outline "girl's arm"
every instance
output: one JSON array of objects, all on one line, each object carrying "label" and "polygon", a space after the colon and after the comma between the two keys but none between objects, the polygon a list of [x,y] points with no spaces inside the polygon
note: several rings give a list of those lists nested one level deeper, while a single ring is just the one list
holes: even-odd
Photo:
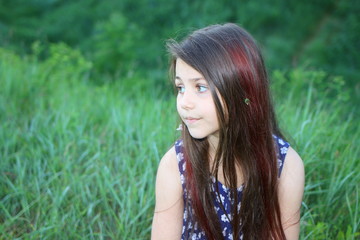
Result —
[{"label": "girl's arm", "polygon": [[299,239],[300,227],[300,211],[304,189],[304,166],[302,160],[296,152],[290,147],[288,150],[284,163],[283,170],[280,177],[279,190],[279,201],[281,212],[282,223],[286,237],[286,239],[290,240]]},{"label": "girl's arm", "polygon": [[174,146],[167,152],[161,160],[158,169],[156,181],[156,203],[152,226],[151,239],[154,240],[170,240],[174,239],[179,240],[181,237],[183,210],[182,186],[180,180],[180,174],[178,168],[175,150]]}]

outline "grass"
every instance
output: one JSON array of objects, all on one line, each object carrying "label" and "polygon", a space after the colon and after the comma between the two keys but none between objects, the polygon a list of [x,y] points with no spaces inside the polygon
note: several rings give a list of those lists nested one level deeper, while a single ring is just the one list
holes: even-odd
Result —
[{"label": "grass", "polygon": [[[58,44],[49,59],[38,63],[36,56],[20,58],[5,49],[0,50],[0,164],[0,239],[148,239],[150,235],[152,215],[154,204],[154,184],[158,161],[179,135],[175,130],[177,121],[171,89],[165,89],[153,80],[133,76],[99,86],[92,84],[88,74],[91,65],[76,52]],[[360,174],[359,141],[360,131],[348,102],[341,98],[329,101],[325,90],[317,88],[316,83],[322,80],[321,75],[300,70],[295,70],[287,75],[276,71],[273,77],[278,111],[283,128],[293,139],[293,146],[303,158],[306,170],[306,186],[302,212],[301,239],[356,239],[359,235],[359,188]],[[301,81],[305,75],[309,82]],[[286,91],[278,85],[287,86]]]},{"label": "grass", "polygon": [[[292,136],[295,143],[293,147],[297,150],[304,161],[306,173],[306,184],[303,204],[301,225],[302,225],[301,239],[354,239],[359,236],[360,217],[359,210],[359,188],[358,183],[360,179],[360,154],[359,143],[360,129],[355,117],[355,110],[350,107],[343,95],[337,94],[329,101],[318,83],[324,84],[325,76],[316,72],[304,72],[295,69],[286,79],[283,74],[278,72],[274,74],[278,84],[285,86],[298,86],[294,88],[289,88],[285,95],[277,99],[282,103],[277,106],[278,114],[284,129]],[[273,89],[278,97],[284,88]]]}]

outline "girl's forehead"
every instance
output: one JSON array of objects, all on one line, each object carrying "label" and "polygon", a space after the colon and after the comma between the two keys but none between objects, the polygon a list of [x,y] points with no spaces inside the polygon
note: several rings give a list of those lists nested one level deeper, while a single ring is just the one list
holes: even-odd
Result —
[{"label": "girl's forehead", "polygon": [[183,59],[178,58],[176,61],[175,72],[175,79],[184,80],[196,80],[205,79],[203,75],[195,69],[182,60]]}]

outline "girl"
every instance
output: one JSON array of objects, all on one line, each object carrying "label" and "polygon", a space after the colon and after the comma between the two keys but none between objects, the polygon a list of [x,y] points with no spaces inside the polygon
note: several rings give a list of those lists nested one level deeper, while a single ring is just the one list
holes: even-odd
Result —
[{"label": "girl", "polygon": [[268,78],[261,54],[252,37],[242,28],[234,24],[210,26],[196,31],[179,43],[171,40],[167,45],[172,58],[171,69],[175,85],[178,91],[177,98],[177,110],[182,121],[182,136],[164,156],[159,165],[156,183],[156,204],[152,228],[152,239],[215,239],[298,239],[299,233],[300,209],[304,187],[304,170],[302,160],[286,141],[278,128],[270,98]]}]

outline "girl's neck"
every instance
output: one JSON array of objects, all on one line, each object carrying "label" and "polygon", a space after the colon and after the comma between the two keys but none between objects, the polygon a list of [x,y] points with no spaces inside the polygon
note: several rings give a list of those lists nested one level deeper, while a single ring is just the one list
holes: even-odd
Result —
[{"label": "girl's neck", "polygon": [[216,154],[219,142],[219,138],[218,134],[212,134],[214,135],[209,135],[207,139],[209,144],[209,151],[210,161],[211,163],[214,158]]},{"label": "girl's neck", "polygon": [[[209,150],[208,155],[209,153],[209,168],[211,169],[214,163],[214,161],[218,147],[219,143],[219,136],[214,134],[215,135],[212,135],[208,136]],[[244,184],[243,175],[241,169],[241,168],[237,163],[235,167],[235,168],[237,179],[237,187],[243,186],[241,185]],[[222,161],[220,161],[218,172],[216,174],[218,178],[218,182],[219,180],[224,186],[228,187],[230,187],[225,184],[225,179],[223,173],[223,168]]]}]

